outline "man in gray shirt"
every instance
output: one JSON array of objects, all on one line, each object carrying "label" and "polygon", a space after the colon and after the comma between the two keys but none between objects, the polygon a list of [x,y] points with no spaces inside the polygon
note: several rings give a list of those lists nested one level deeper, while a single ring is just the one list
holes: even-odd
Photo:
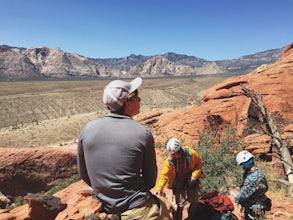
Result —
[{"label": "man in gray shirt", "polygon": [[145,127],[132,119],[132,117],[140,112],[140,99],[138,95],[138,88],[142,83],[142,79],[138,77],[130,82],[119,80],[115,80],[111,82],[104,88],[103,101],[110,113],[101,118],[88,122],[81,132],[78,143],[78,167],[80,176],[86,183],[92,187],[97,197],[102,202],[106,212],[120,215],[122,220],[131,219],[169,219],[162,216],[158,199],[151,194],[150,189],[154,187],[157,176],[156,156],[154,148],[154,141],[152,133]]}]

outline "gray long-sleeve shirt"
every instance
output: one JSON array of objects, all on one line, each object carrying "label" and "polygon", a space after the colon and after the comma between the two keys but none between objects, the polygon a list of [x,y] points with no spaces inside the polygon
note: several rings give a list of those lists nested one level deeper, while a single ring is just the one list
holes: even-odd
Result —
[{"label": "gray long-sleeve shirt", "polygon": [[101,200],[106,211],[115,214],[119,214],[125,211],[136,207],[144,203],[150,198],[150,194],[149,190],[155,185],[157,173],[156,157],[154,147],[154,140],[150,131],[145,127],[127,116],[111,113],[106,116],[89,122],[81,132],[78,144],[78,166],[80,177],[88,184],[92,187],[96,194],[97,198]]}]

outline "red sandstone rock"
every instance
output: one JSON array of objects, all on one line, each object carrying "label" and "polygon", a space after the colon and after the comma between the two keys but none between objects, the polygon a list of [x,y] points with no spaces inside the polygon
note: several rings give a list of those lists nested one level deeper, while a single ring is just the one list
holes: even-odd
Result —
[{"label": "red sandstone rock", "polygon": [[0,153],[1,157],[0,164],[0,188],[2,193],[7,196],[25,196],[28,192],[35,193],[48,190],[53,186],[77,173],[77,167],[76,152],[71,150],[64,150],[53,148],[37,147],[39,148],[0,148]]},{"label": "red sandstone rock", "polygon": [[[170,111],[162,113],[158,117],[153,113],[155,119],[153,124],[155,137],[156,142],[165,143],[168,138],[175,136],[184,140],[186,145],[196,145],[198,142],[199,132],[208,129],[220,134],[226,125],[231,125],[237,128],[238,136],[245,137],[247,148],[251,149],[253,153],[268,152],[270,148],[270,142],[267,137],[260,137],[256,139],[253,129],[259,130],[261,129],[259,121],[255,120],[255,109],[251,104],[251,99],[243,95],[241,84],[246,83],[248,87],[252,88],[258,93],[262,95],[262,99],[265,106],[277,125],[280,131],[290,127],[292,131],[287,131],[282,135],[292,139],[293,135],[292,129],[293,125],[293,88],[292,84],[293,80],[293,43],[287,47],[284,53],[276,63],[256,70],[249,74],[234,78],[229,79],[209,89],[203,97],[204,103],[200,105],[189,107],[182,110]],[[292,140],[288,147],[293,151]],[[148,121],[153,121],[149,116]]]},{"label": "red sandstone rock", "polygon": [[99,216],[97,215],[106,215],[102,213],[101,214],[102,205],[100,201],[95,198],[92,194],[91,188],[85,183],[82,181],[78,182],[70,185],[70,186],[63,190],[55,194],[55,196],[60,197],[62,202],[62,203],[67,204],[67,209],[66,209],[59,213],[57,217],[56,216],[56,220],[63,220],[70,219],[74,220],[81,219],[86,219],[84,218],[91,215],[92,214]]},{"label": "red sandstone rock", "polygon": [[33,220],[54,220],[58,213],[66,208],[66,204],[62,204],[60,198],[59,198],[52,196],[40,194],[28,194],[25,198],[28,204],[18,207],[10,211],[6,210],[2,210],[0,211],[0,215],[2,220],[20,219]]},{"label": "red sandstone rock", "polygon": [[[61,191],[57,193],[50,199],[49,203],[56,200],[58,204],[54,209],[50,206],[46,200],[47,196],[43,195],[34,196],[30,194],[27,198],[28,204],[23,205],[18,207],[11,210],[0,210],[0,220],[9,220],[13,219],[20,220],[26,219],[35,220],[69,220],[67,219],[76,220],[81,220],[91,215],[95,215],[103,218],[107,215],[105,213],[101,213],[102,205],[100,201],[94,198],[91,192],[91,188],[84,183],[82,180],[73,184]],[[58,203],[58,198],[61,198],[60,202]]]},{"label": "red sandstone rock", "polygon": [[41,219],[44,220],[50,220],[55,219],[58,213],[66,208],[66,204],[62,204],[60,198],[59,198],[52,196],[40,194],[29,194],[24,198],[27,200],[29,208],[28,217],[26,217],[26,219],[37,220]]}]

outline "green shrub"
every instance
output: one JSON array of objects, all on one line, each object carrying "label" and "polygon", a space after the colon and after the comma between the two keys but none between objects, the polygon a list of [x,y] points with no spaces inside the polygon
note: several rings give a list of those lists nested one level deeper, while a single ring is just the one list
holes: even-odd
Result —
[{"label": "green shrub", "polygon": [[202,185],[200,194],[203,195],[208,192],[216,190],[223,194],[228,194],[231,188],[239,185],[242,180],[242,170],[237,164],[235,160],[237,152],[241,147],[242,143],[241,139],[236,137],[236,130],[231,127],[227,127],[221,137],[215,137],[215,134],[205,131],[201,132],[199,136],[199,145],[195,148],[201,156],[204,162],[203,172],[205,173],[206,177],[205,179],[201,180],[201,185]]},{"label": "green shrub", "polygon": [[51,195],[55,194],[56,192],[60,191],[65,188],[72,184],[73,183],[79,181],[80,179],[78,175],[73,175],[73,176],[65,180],[57,185],[53,187],[48,191],[47,190],[46,194]]},{"label": "green shrub", "polygon": [[13,199],[13,203],[7,206],[6,209],[10,210],[14,209],[14,208],[25,204],[26,203],[23,197],[19,196],[18,196],[14,198]]},{"label": "green shrub", "polygon": [[[39,193],[43,194],[52,195],[61,190],[67,187],[71,184],[80,180],[79,176],[77,175],[73,175],[73,176],[67,179],[66,179],[46,192],[42,191]],[[10,210],[14,208],[25,204],[26,202],[24,198],[25,197],[19,196],[13,198],[13,203],[5,208]]]},{"label": "green shrub", "polygon": [[271,193],[273,193],[275,197],[282,198],[284,198],[288,196],[288,186],[280,182],[283,180],[284,181],[288,180],[286,175],[283,173],[275,172],[269,164],[261,160],[257,157],[256,158],[257,162],[256,162],[258,167],[263,171],[266,176],[269,187],[270,194]]},{"label": "green shrub", "polygon": [[165,149],[165,143],[156,143],[155,146],[155,148],[164,149]]}]

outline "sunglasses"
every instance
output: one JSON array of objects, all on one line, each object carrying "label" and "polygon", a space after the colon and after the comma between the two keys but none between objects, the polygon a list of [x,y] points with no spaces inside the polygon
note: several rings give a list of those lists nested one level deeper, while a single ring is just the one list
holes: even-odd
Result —
[{"label": "sunglasses", "polygon": [[138,90],[136,90],[134,91],[128,95],[127,100],[130,101],[134,101],[138,96]]}]

